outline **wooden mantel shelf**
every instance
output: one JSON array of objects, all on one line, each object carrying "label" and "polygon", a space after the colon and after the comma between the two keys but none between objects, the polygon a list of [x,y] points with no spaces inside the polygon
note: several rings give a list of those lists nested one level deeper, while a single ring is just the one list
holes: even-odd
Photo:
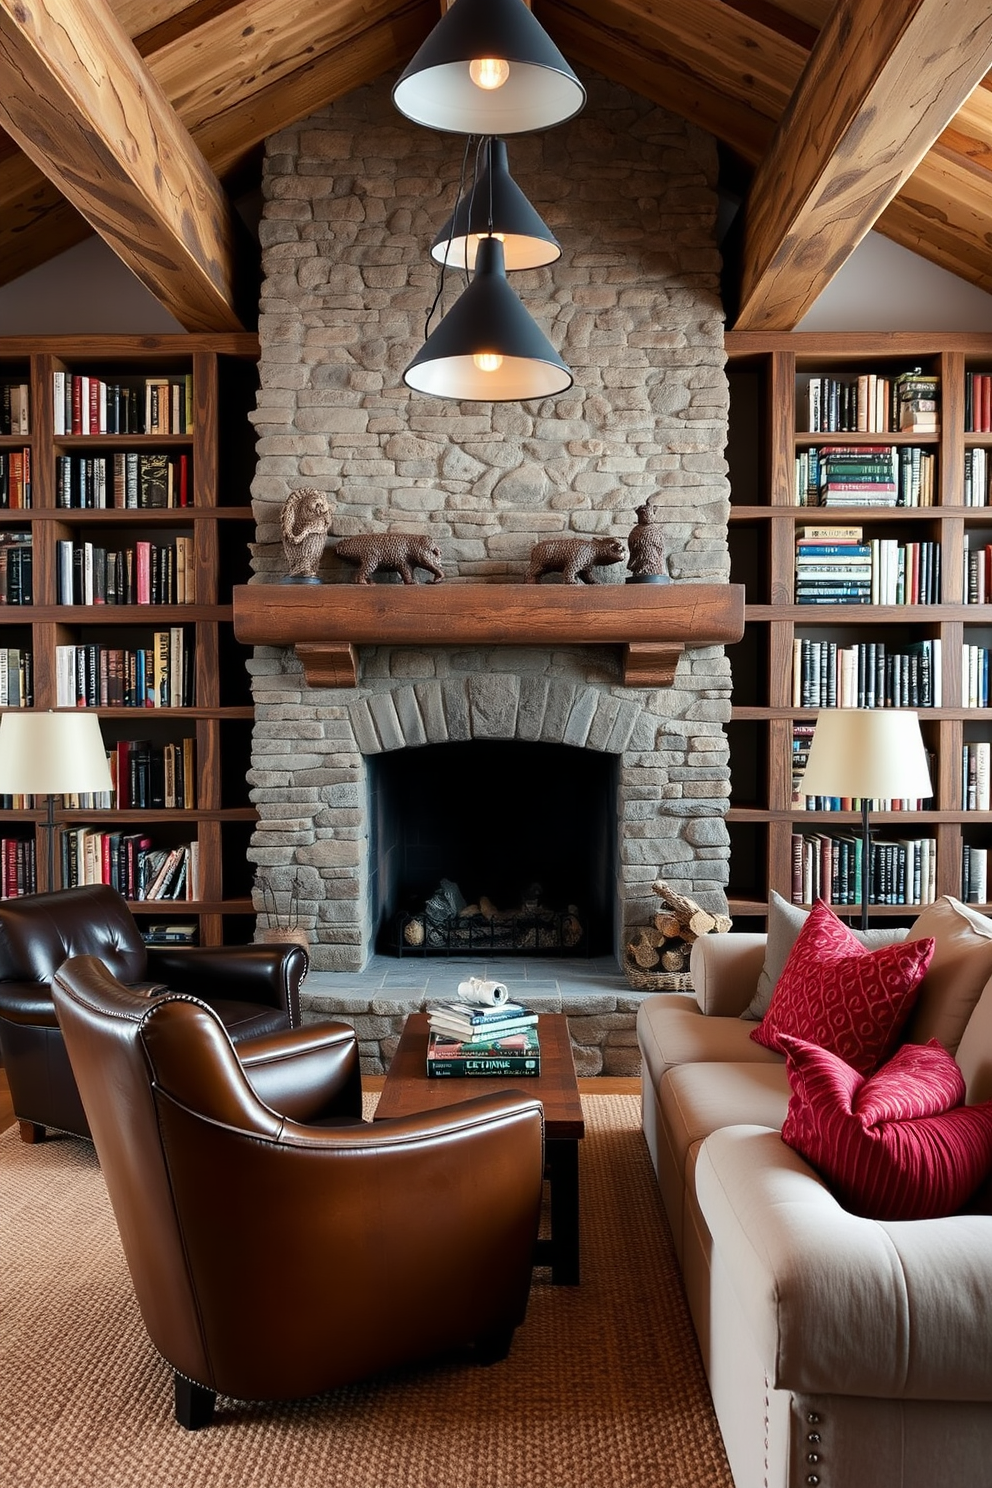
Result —
[{"label": "wooden mantel shelf", "polygon": [[252,584],[234,587],[234,633],[243,643],[295,648],[310,686],[353,687],[358,683],[357,647],[361,645],[519,646],[622,645],[624,685],[654,687],[672,685],[679,656],[686,647],[736,642],[744,630],[744,589],[737,584],[612,585],[441,583],[435,584]]}]

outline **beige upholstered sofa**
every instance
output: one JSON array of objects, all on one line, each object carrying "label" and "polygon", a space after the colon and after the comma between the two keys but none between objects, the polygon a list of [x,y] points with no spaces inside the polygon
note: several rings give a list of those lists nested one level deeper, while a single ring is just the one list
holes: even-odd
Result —
[{"label": "beige upholstered sofa", "polygon": [[[736,1488],[988,1488],[992,1483],[992,1207],[985,1189],[964,1213],[941,1219],[880,1223],[844,1210],[811,1167],[780,1139],[790,1095],[784,1060],[748,1037],[755,1024],[741,1016],[755,995],[770,945],[765,935],[733,933],[697,940],[692,959],[694,995],[660,994],[644,1001],[637,1022],[643,1062],[643,1125],[684,1275],[689,1301]],[[904,1037],[918,1043],[935,1036],[955,1054],[966,1080],[969,1104],[992,1096],[992,923],[951,899],[924,910],[927,925],[908,934],[935,934],[935,956]]]}]

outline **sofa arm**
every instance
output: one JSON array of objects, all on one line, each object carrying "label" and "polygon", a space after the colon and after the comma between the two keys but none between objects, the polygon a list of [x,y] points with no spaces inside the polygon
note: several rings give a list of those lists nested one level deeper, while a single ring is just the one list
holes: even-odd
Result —
[{"label": "sofa arm", "polygon": [[750,1327],[754,1343],[773,1386],[798,1392],[925,1400],[992,1401],[992,1216],[956,1215],[944,1219],[882,1223],[857,1217],[841,1207],[812,1169],[772,1131],[758,1126],[733,1126],[712,1133],[702,1145],[696,1169],[697,1198],[713,1240],[714,1263],[719,1258]]},{"label": "sofa arm", "polygon": [[214,947],[148,946],[147,961],[148,977],[165,982],[171,989],[200,997],[210,1003],[219,998],[255,1003],[285,1010],[293,1028],[300,1025],[299,989],[309,965],[308,953],[298,945],[256,943],[247,945]]},{"label": "sofa arm", "polygon": [[738,1016],[745,1011],[754,995],[764,960],[767,936],[763,933],[730,932],[700,936],[693,944],[690,959],[690,972],[695,997],[702,1012],[709,1016]]}]

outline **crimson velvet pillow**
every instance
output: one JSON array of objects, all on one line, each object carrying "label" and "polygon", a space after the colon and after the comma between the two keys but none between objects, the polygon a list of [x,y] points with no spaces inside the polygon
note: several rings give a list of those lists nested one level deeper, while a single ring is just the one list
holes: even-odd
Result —
[{"label": "crimson velvet pillow", "polygon": [[817,901],[797,938],[774,991],[767,1013],[749,1037],[769,1048],[784,1052],[781,1040],[785,1035],[806,1040],[832,1051],[864,1075],[874,1070],[892,1050],[934,952],[933,938],[904,941],[869,952],[823,901]]},{"label": "crimson velvet pillow", "polygon": [[783,1036],[791,1092],[788,1114],[782,1130],[783,1139],[815,1167],[843,1206],[863,1217],[887,1221],[941,1217],[956,1212],[975,1192],[992,1165],[992,1101],[974,1106],[964,1106],[965,1082],[951,1055],[935,1040],[925,1045],[903,1044],[888,1063],[867,1079],[834,1054],[811,1043]]}]

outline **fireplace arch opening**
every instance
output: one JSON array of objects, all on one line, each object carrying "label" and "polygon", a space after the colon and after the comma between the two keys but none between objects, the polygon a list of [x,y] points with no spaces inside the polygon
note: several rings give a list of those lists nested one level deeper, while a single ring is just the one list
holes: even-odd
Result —
[{"label": "fireplace arch opening", "polygon": [[377,951],[395,955],[453,955],[534,954],[599,956],[614,953],[619,917],[617,808],[620,757],[610,753],[563,744],[512,740],[471,740],[402,748],[369,757],[370,893]]}]

